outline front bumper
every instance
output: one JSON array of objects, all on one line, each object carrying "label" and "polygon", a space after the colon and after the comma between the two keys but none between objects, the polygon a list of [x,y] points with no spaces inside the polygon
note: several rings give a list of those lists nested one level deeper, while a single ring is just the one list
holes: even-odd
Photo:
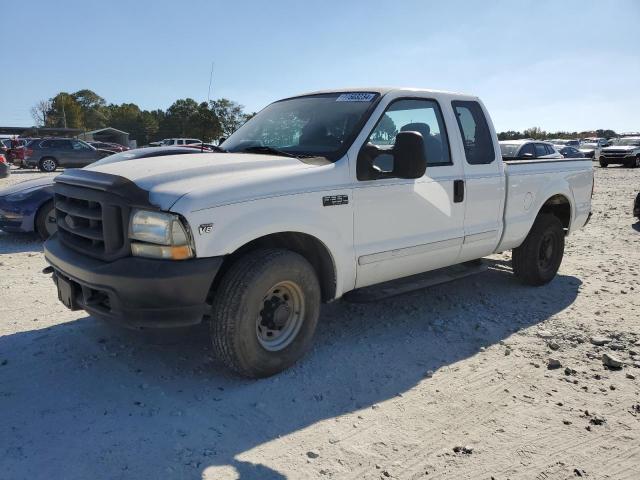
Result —
[{"label": "front bumper", "polygon": [[28,232],[33,231],[33,214],[26,213],[22,212],[19,208],[8,205],[0,200],[0,229],[9,232]]},{"label": "front bumper", "polygon": [[623,165],[631,163],[636,159],[636,155],[615,156],[608,156],[602,152],[599,158],[599,162],[610,164],[619,164]]},{"label": "front bumper", "polygon": [[158,327],[175,327],[199,324],[209,308],[206,299],[214,279],[223,261],[223,257],[215,257],[180,261],[158,260],[135,257],[127,257],[111,262],[104,262],[78,253],[62,244],[56,234],[44,244],[45,257],[54,270],[53,278],[57,285],[61,279],[66,288],[72,288],[72,310],[82,309],[94,316],[119,323],[131,328]]}]

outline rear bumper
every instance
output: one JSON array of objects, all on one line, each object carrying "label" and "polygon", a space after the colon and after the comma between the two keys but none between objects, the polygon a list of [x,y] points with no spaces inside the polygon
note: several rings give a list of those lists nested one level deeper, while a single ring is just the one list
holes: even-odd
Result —
[{"label": "rear bumper", "polygon": [[99,318],[119,323],[131,328],[158,327],[175,327],[199,324],[209,308],[206,299],[212,283],[223,261],[223,257],[216,257],[178,261],[158,260],[133,257],[127,257],[111,262],[105,262],[82,255],[63,245],[55,235],[44,244],[45,257],[54,269],[53,278],[57,285],[60,278],[67,285],[71,286],[73,300],[70,308],[74,310],[82,309]]}]

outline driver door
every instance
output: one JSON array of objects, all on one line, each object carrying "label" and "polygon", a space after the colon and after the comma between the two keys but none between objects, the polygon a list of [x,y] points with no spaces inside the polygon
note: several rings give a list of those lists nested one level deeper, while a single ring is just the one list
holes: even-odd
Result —
[{"label": "driver door", "polygon": [[[452,157],[445,124],[439,104],[435,100],[424,98],[405,98],[392,101],[369,136],[367,141],[381,149],[392,148],[397,133],[401,131],[416,131],[422,134],[425,144],[427,168],[423,177],[416,179],[384,178],[371,180],[359,180],[354,189],[354,245],[357,262],[356,288],[435,269],[455,263],[460,252],[464,236],[464,202],[454,195],[454,184],[464,178],[461,162]],[[393,155],[384,154],[377,157],[373,164],[381,171],[393,171]]]}]

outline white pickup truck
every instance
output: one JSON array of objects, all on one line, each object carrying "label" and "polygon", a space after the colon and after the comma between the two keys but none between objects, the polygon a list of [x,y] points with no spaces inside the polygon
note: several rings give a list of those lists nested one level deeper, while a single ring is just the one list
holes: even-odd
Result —
[{"label": "white pickup truck", "polygon": [[124,323],[132,327],[170,327],[208,322],[215,352],[228,367],[249,378],[272,375],[295,363],[309,347],[319,318],[320,304],[383,285],[383,292],[394,292],[394,281],[423,286],[419,275],[448,267],[475,264],[474,259],[512,249],[514,274],[528,285],[541,285],[553,280],[562,260],[565,236],[585,225],[590,217],[593,173],[590,159],[539,159],[504,162],[494,129],[481,101],[473,96],[429,90],[368,88],[360,90],[324,91],[289,98],[270,104],[227,139],[218,153],[191,154],[183,163],[171,156],[109,163],[108,158],[83,169],[67,171],[55,179],[55,199],[58,233],[44,244],[60,300],[71,309],[84,309],[93,316]]}]

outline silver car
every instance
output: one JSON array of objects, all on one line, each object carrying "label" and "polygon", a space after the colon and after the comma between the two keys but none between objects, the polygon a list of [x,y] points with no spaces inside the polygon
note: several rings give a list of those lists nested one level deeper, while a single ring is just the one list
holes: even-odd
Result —
[{"label": "silver car", "polygon": [[36,140],[28,144],[25,151],[24,165],[28,167],[38,167],[41,171],[48,172],[53,172],[59,167],[73,167],[77,168],[85,166],[92,163],[113,153],[114,152],[103,150],[99,150],[81,140],[65,138],[45,138],[47,139]]}]

